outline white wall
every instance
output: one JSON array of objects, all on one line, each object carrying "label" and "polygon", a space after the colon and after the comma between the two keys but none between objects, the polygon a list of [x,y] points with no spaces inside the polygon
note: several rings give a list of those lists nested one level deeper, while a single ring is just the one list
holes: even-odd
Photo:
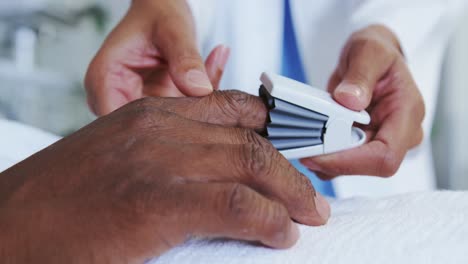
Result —
[{"label": "white wall", "polygon": [[458,30],[454,36],[448,49],[440,92],[438,110],[433,134],[435,163],[440,187],[452,189],[468,189],[468,13],[466,13],[461,22]]}]

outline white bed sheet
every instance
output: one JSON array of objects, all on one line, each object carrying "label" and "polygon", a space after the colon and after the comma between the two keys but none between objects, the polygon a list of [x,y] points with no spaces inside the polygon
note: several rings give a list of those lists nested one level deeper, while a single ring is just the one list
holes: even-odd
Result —
[{"label": "white bed sheet", "polygon": [[192,240],[149,262],[150,264],[183,263],[264,264],[343,263],[397,263],[401,264],[434,263],[452,264],[457,263],[468,263],[468,192],[445,192],[417,193],[377,199],[360,198],[332,201],[332,216],[328,224],[322,227],[312,227],[300,226],[301,238],[293,248],[285,250],[275,250],[236,241],[216,240]]},{"label": "white bed sheet", "polygon": [[60,137],[26,125],[11,121],[0,119],[0,172],[28,157],[38,151],[48,146],[58,140]]}]

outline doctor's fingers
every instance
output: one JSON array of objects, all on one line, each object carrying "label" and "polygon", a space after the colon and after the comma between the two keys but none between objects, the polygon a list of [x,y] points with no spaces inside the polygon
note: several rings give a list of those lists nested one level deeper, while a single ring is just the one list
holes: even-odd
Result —
[{"label": "doctor's fingers", "polygon": [[192,120],[229,127],[236,127],[253,129],[260,131],[264,129],[267,117],[267,110],[264,104],[260,98],[238,91],[217,91],[205,97],[168,98],[151,98],[151,104],[155,107],[159,108],[165,111],[171,112]]},{"label": "doctor's fingers", "polygon": [[[153,25],[152,35],[153,43],[160,52],[163,59],[166,60],[169,66],[169,72],[175,84],[184,95],[191,96],[203,96],[213,92],[213,87],[208,76],[202,59],[198,50],[193,18],[188,5],[185,0],[173,0],[171,1],[143,1],[147,4],[149,3],[154,7],[149,9],[144,6],[140,9],[135,9],[136,12],[155,12],[155,21]],[[134,1],[135,3],[140,1]]]},{"label": "doctor's fingers", "polygon": [[310,169],[332,177],[342,175],[366,175],[386,177],[393,176],[399,168],[408,150],[418,144],[422,139],[422,129],[420,125],[416,126],[408,125],[412,118],[403,111],[400,111],[389,116],[379,128],[374,137],[367,143],[359,147],[352,149],[327,155],[304,159],[300,161]]},{"label": "doctor's fingers", "polygon": [[155,163],[165,166],[174,163],[175,159],[181,164],[177,166],[171,166],[165,169],[167,174],[176,176],[175,180],[191,183],[224,182],[238,183],[248,186],[253,189],[271,199],[282,203],[288,210],[292,218],[301,223],[309,225],[322,225],[326,223],[330,214],[330,208],[325,199],[316,193],[310,180],[299,172],[270,144],[266,142],[262,144],[227,145],[223,144],[190,144],[175,146],[179,151],[168,152],[167,156],[159,156]]},{"label": "doctor's fingers", "polygon": [[[173,97],[179,97],[183,96],[170,78],[164,66],[148,72],[147,76],[142,76],[143,72],[137,73],[132,70],[117,64],[112,61],[105,61],[97,57],[90,66],[85,81],[85,85],[87,93],[88,104],[93,112],[98,115],[102,115],[107,114],[128,103],[144,96]],[[218,89],[229,54],[229,48],[222,45],[215,47],[208,57],[205,63],[210,80],[215,88]],[[106,69],[113,69],[110,74],[103,72],[104,67]]]},{"label": "doctor's fingers", "polygon": [[[170,76],[168,72],[166,66],[158,71],[154,71],[150,73],[151,75],[146,79],[149,80],[154,79],[153,84],[148,84],[145,90],[145,96],[164,97],[185,97],[175,85]],[[224,71],[226,65],[230,54],[230,49],[226,46],[222,45],[218,45],[212,50],[205,61],[205,67],[209,78],[215,91],[218,90]],[[160,82],[161,79],[165,80],[165,82]]]},{"label": "doctor's fingers", "polygon": [[218,90],[224,71],[230,55],[230,48],[224,45],[218,45],[212,50],[208,56],[205,61],[205,65],[208,76],[213,86],[214,90]]},{"label": "doctor's fingers", "polygon": [[329,80],[329,89],[337,101],[350,109],[359,111],[365,109],[370,104],[375,87],[379,80],[383,79],[394,63],[398,60],[403,60],[403,57],[399,49],[398,42],[397,42],[390,31],[382,29],[375,29],[370,27],[353,34],[343,50],[336,70]]},{"label": "doctor's fingers", "polygon": [[280,203],[267,198],[247,186],[237,183],[203,183],[183,185],[183,190],[177,198],[178,202],[175,208],[177,215],[178,226],[184,237],[190,236],[225,237],[260,242],[265,245],[275,248],[287,248],[293,246],[299,238],[299,231],[296,223],[292,221],[286,208]]},{"label": "doctor's fingers", "polygon": [[330,179],[337,176],[348,175],[365,175],[385,177],[389,177],[395,174],[405,154],[392,149],[382,141],[372,141],[357,148],[337,153],[326,155],[322,157],[307,158],[300,161],[312,171],[319,173],[317,175],[323,179]]}]

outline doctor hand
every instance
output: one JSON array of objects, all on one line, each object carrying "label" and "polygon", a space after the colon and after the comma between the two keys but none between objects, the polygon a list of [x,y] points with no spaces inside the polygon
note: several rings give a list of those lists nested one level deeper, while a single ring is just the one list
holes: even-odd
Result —
[{"label": "doctor hand", "polygon": [[0,174],[0,238],[6,243],[0,243],[0,256],[3,263],[142,263],[148,258],[159,255],[192,236],[221,237],[257,241],[274,248],[287,248],[295,243],[299,235],[297,225],[291,219],[307,225],[321,225],[326,223],[330,213],[326,200],[314,191],[310,181],[296,170],[267,141],[251,129],[263,128],[267,110],[258,98],[238,92],[217,92],[202,98],[146,98],[128,105],[106,116]]},{"label": "doctor hand", "polygon": [[423,99],[414,81],[403,56],[397,39],[393,33],[383,26],[371,26],[353,34],[348,41],[341,55],[339,64],[329,82],[328,88],[336,100],[344,106],[357,111],[365,109],[370,113],[372,120],[370,126],[362,126],[368,137],[368,142],[361,147],[333,154],[300,160],[301,162],[311,170],[317,172],[318,176],[324,179],[329,179],[341,175],[371,175],[387,177],[396,173],[408,150],[418,145],[422,141],[423,135],[422,123],[425,112]]},{"label": "doctor hand", "polygon": [[217,87],[229,55],[229,48],[222,46],[216,47],[211,53],[204,64],[197,49],[196,39],[192,16],[185,0],[158,1],[148,0],[132,1],[130,9],[124,18],[108,37],[90,65],[85,80],[88,97],[88,103],[93,112],[98,115],[107,114],[127,103],[146,96],[177,97],[184,96],[202,96],[210,94]]}]

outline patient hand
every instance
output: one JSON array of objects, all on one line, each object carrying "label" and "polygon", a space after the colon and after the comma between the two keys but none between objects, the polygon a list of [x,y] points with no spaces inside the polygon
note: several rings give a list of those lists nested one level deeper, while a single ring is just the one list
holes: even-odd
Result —
[{"label": "patient hand", "polygon": [[309,180],[292,167],[268,142],[252,130],[264,127],[266,111],[262,102],[255,97],[238,92],[216,92],[209,96],[201,98],[148,98],[136,101],[106,116],[0,174],[0,257],[4,263],[142,263],[145,259],[159,255],[192,236],[223,237],[260,242],[270,247],[283,248],[292,246],[299,237],[297,226],[291,219],[307,225],[320,225],[325,224],[330,214],[327,202],[315,192]]},{"label": "patient hand", "polygon": [[229,48],[222,46],[218,46],[213,50],[204,63],[198,51],[197,46],[192,16],[185,0],[159,1],[140,0],[133,1],[127,14],[107,38],[90,65],[86,77],[85,84],[87,91],[89,104],[94,113],[101,115],[107,114],[132,101],[147,96],[175,97],[188,96],[204,96],[216,90],[229,55]]},{"label": "patient hand", "polygon": [[351,109],[359,111],[365,109],[370,113],[372,120],[370,125],[361,127],[366,131],[369,141],[361,147],[333,154],[300,160],[304,165],[316,172],[318,176],[324,179],[330,179],[339,175],[365,175],[388,176],[395,174],[408,150],[420,144],[423,137],[422,122],[425,112],[423,99],[415,83],[402,55],[398,41],[391,31],[382,26],[371,26],[353,34],[343,50],[338,67],[330,79],[328,88],[338,102]]}]

